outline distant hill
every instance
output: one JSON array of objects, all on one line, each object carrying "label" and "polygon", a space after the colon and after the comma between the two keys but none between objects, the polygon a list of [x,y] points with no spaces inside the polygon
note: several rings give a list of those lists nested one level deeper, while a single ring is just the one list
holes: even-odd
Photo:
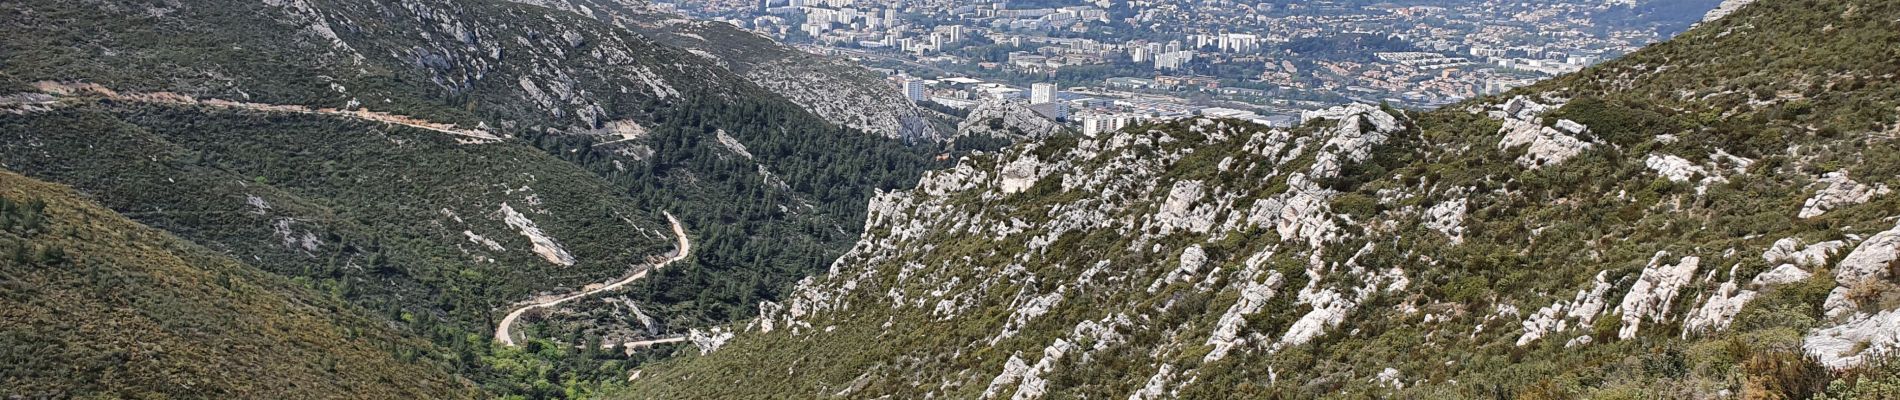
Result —
[{"label": "distant hill", "polygon": [[703,56],[760,86],[781,95],[833,123],[875,134],[917,142],[947,141],[950,132],[934,120],[944,117],[919,108],[906,99],[896,86],[881,75],[844,61],[810,54],[723,22],[701,21],[653,9],[647,0],[514,0],[593,16],[649,37],[659,42]]}]

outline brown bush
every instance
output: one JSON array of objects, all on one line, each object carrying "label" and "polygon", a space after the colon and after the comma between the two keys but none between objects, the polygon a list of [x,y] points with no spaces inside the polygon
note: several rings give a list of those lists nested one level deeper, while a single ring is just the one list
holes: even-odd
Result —
[{"label": "brown bush", "polygon": [[1751,400],[1806,399],[1824,391],[1833,378],[1832,374],[1813,357],[1795,350],[1744,348],[1745,360],[1742,365],[1745,380],[1741,398]]}]

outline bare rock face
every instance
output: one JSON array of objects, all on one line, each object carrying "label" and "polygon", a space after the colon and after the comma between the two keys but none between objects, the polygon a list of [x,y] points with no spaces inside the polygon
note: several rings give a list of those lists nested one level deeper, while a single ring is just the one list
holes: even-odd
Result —
[{"label": "bare rock face", "polygon": [[1822,176],[1816,183],[1824,186],[1812,197],[1805,201],[1798,215],[1801,218],[1811,218],[1820,216],[1831,210],[1853,205],[1863,204],[1878,196],[1891,194],[1893,190],[1884,184],[1867,185],[1859,183],[1851,179],[1843,172],[1831,172]]},{"label": "bare rock face", "polygon": [[1020,158],[1006,165],[1001,172],[999,188],[1004,194],[1018,193],[1022,192],[1033,186],[1039,180],[1047,173],[1042,164],[1034,155]]},{"label": "bare rock face", "polygon": [[1858,315],[1843,323],[1815,331],[1804,339],[1803,346],[1804,350],[1820,359],[1821,364],[1837,370],[1860,365],[1874,358],[1900,350],[1900,310],[1890,310],[1870,315]]},{"label": "bare rock face", "polygon": [[1785,238],[1776,241],[1770,249],[1762,254],[1763,259],[1771,264],[1786,264],[1798,267],[1809,268],[1821,266],[1825,264],[1828,258],[1848,246],[1847,242],[1839,240],[1803,245],[1801,240],[1796,238]]},{"label": "bare rock face", "polygon": [[1843,318],[1862,311],[1862,306],[1854,302],[1849,296],[1856,287],[1873,284],[1890,279],[1891,267],[1900,257],[1900,225],[1893,229],[1879,233],[1867,239],[1841,260],[1835,268],[1835,279],[1838,285],[1830,294],[1823,305],[1826,315],[1830,318]]},{"label": "bare rock face", "polygon": [[1810,278],[1813,274],[1791,264],[1782,264],[1782,265],[1761,274],[1756,277],[1751,283],[1758,286],[1778,285],[1799,282]]},{"label": "bare rock face", "polygon": [[551,237],[544,232],[530,219],[504,202],[499,211],[508,225],[518,230],[520,234],[527,238],[532,245],[532,251],[550,263],[562,266],[572,266],[577,260]]},{"label": "bare rock face", "polygon": [[1000,395],[1012,385],[1016,384],[1030,371],[1030,366],[1017,355],[1011,355],[1009,359],[1005,362],[1003,370],[993,378],[988,387],[982,394],[983,399],[995,398]]},{"label": "bare rock face", "polygon": [[1839,240],[1803,245],[1799,238],[1784,238],[1775,242],[1762,256],[1764,260],[1775,267],[1756,276],[1750,283],[1755,286],[1781,285],[1803,281],[1814,275],[1804,268],[1814,268],[1824,266],[1828,259],[1848,246],[1847,242]]},{"label": "bare rock face", "polygon": [[[517,2],[572,12],[601,20],[638,33],[662,44],[685,50],[787,100],[833,124],[887,137],[923,141],[948,140],[948,132],[937,132],[930,124],[927,112],[904,97],[898,88],[885,80],[883,76],[846,61],[810,53],[778,43],[772,39],[723,22],[693,20],[638,0],[511,0]],[[586,43],[585,38],[564,37],[566,44],[576,48]]]},{"label": "bare rock face", "polygon": [[1746,304],[1757,296],[1757,291],[1739,289],[1738,285],[1732,278],[1727,282],[1723,283],[1708,300],[1705,304],[1698,308],[1684,321],[1683,336],[1686,337],[1692,333],[1699,332],[1725,329]]},{"label": "bare rock face", "polygon": [[1074,344],[1057,338],[1055,342],[1044,348],[1042,357],[1038,362],[1022,373],[1021,383],[1017,391],[1010,399],[1015,400],[1031,400],[1039,398],[1046,392],[1048,381],[1042,375],[1055,369],[1058,363],[1075,348]]},{"label": "bare rock face", "polygon": [[1700,259],[1696,257],[1683,257],[1674,265],[1666,265],[1661,262],[1667,253],[1658,253],[1644,270],[1637,281],[1623,299],[1618,308],[1618,312],[1622,315],[1622,326],[1619,330],[1619,338],[1627,340],[1635,337],[1644,321],[1661,322],[1667,320],[1669,310],[1679,292],[1692,279],[1698,268]]},{"label": "bare rock face", "polygon": [[[1204,358],[1202,362],[1213,362],[1221,359],[1241,345],[1240,331],[1246,327],[1246,317],[1261,311],[1274,296],[1281,285],[1283,278],[1276,270],[1262,282],[1254,282],[1250,279],[1244,279],[1240,291],[1240,299],[1222,315],[1215,329],[1205,343],[1214,347]],[[1249,266],[1249,270],[1241,273],[1241,277],[1258,274],[1257,266]]]},{"label": "bare rock face", "polygon": [[1443,233],[1448,237],[1451,243],[1456,244],[1462,243],[1464,232],[1462,224],[1467,208],[1467,199],[1463,198],[1439,203],[1427,210],[1425,223],[1428,227]]},{"label": "bare rock face", "polygon": [[722,347],[735,336],[735,332],[728,331],[721,327],[715,327],[704,331],[697,329],[693,329],[689,331],[687,340],[697,347],[701,355],[709,354],[717,350]]},{"label": "bare rock face", "polygon": [[1698,23],[1709,23],[1721,19],[1745,6],[1751,4],[1756,0],[1724,0],[1713,9],[1706,13],[1702,20]]},{"label": "bare rock face", "polygon": [[1490,116],[1503,121],[1503,126],[1499,133],[1504,136],[1497,146],[1499,150],[1522,148],[1527,152],[1516,160],[1519,165],[1532,169],[1559,164],[1589,149],[1592,144],[1576,137],[1588,132],[1588,127],[1574,121],[1564,120],[1558,121],[1555,127],[1545,126],[1542,114],[1561,105],[1544,105],[1524,96],[1518,96],[1499,106],[1498,110],[1491,112]]},{"label": "bare rock face", "polygon": [[1685,159],[1673,155],[1661,154],[1649,154],[1644,162],[1646,166],[1663,177],[1675,182],[1691,182],[1696,177],[1709,175],[1707,170]]},{"label": "bare rock face", "polygon": [[1579,154],[1592,145],[1553,128],[1544,126],[1534,121],[1514,119],[1505,121],[1505,127],[1499,132],[1505,136],[1497,146],[1501,149],[1523,147],[1527,153],[1517,160],[1520,165],[1531,168],[1540,168],[1544,166],[1559,164]]},{"label": "bare rock face", "polygon": [[1213,228],[1214,219],[1219,207],[1211,204],[1197,204],[1204,195],[1204,183],[1199,181],[1183,181],[1176,183],[1170,191],[1166,201],[1154,217],[1158,225],[1169,231],[1185,230],[1204,234]]},{"label": "bare rock face", "polygon": [[[1241,354],[1298,346],[1330,333],[1377,294],[1403,291],[1410,280],[1398,265],[1364,263],[1358,260],[1386,245],[1362,245],[1350,259],[1333,262],[1316,261],[1350,229],[1377,222],[1352,220],[1330,210],[1337,193],[1314,181],[1372,159],[1375,148],[1407,128],[1405,121],[1374,106],[1358,105],[1325,110],[1313,116],[1327,122],[1301,134],[1224,120],[1196,119],[1166,123],[1166,129],[1136,129],[1076,139],[1071,145],[1028,141],[998,154],[972,155],[954,168],[927,174],[913,191],[881,192],[871,203],[864,236],[821,277],[802,281],[785,303],[761,305],[761,318],[739,340],[754,334],[822,336],[835,317],[890,310],[942,323],[967,323],[990,312],[1008,309],[987,337],[946,351],[973,354],[980,349],[1011,348],[1012,357],[957,374],[987,378],[982,398],[1040,398],[1051,383],[1042,378],[1053,366],[1117,352],[1129,337],[1168,336],[1168,355],[1187,347],[1210,346],[1214,351],[1192,356],[1210,363]],[[1212,292],[1224,299],[1221,316],[1187,330],[1155,323],[1158,315],[1180,307],[1181,297]],[[1232,151],[1225,174],[1253,174],[1257,178],[1212,180],[1176,178],[1178,163],[1203,151]],[[1238,269],[1212,249],[1223,237],[1244,240],[1260,234],[1284,233],[1285,244],[1252,251]],[[1136,398],[1166,394],[1195,381],[1194,372],[1157,363],[1144,368],[1154,386],[1133,394]],[[1248,324],[1250,316],[1276,311],[1271,304],[1283,296],[1312,311],[1289,326],[1265,327]],[[1277,254],[1314,263],[1305,270],[1306,285],[1296,293],[1280,293],[1289,278],[1269,261]],[[1128,239],[1127,248],[1074,249],[1074,238],[1100,234]],[[1156,297],[1145,306],[1090,303],[1104,292]],[[940,261],[921,258],[970,237],[981,243],[957,245],[971,252]],[[1286,182],[1284,191],[1260,192],[1260,178]],[[1069,330],[1026,333],[1053,324]],[[891,329],[904,329],[903,318],[893,318]],[[1085,253],[1089,259],[1052,258]]]},{"label": "bare rock face", "polygon": [[1062,131],[1062,125],[1035,112],[1019,101],[1009,100],[992,100],[977,105],[965,119],[958,124],[955,136],[986,136],[1019,140],[1034,140],[1048,137]]},{"label": "bare rock face", "polygon": [[[1568,301],[1558,301],[1533,313],[1522,322],[1523,332],[1516,341],[1517,346],[1525,346],[1549,335],[1566,331],[1574,328],[1591,326],[1597,317],[1607,309],[1606,296],[1613,286],[1607,279],[1607,271],[1597,273],[1592,288],[1579,290],[1573,299]],[[1566,347],[1588,343],[1589,336],[1585,335],[1566,343]],[[1585,339],[1578,343],[1576,339]]]}]

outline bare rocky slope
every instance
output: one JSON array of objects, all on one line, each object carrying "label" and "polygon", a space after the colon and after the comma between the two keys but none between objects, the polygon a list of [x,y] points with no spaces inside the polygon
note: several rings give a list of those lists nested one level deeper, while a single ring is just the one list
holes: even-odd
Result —
[{"label": "bare rocky slope", "polygon": [[654,9],[647,0],[515,0],[595,17],[705,58],[744,77],[752,83],[772,91],[833,123],[867,132],[910,141],[931,142],[948,139],[947,133],[930,121],[942,117],[912,104],[886,77],[845,61],[808,53],[723,22],[696,20]]},{"label": "bare rocky slope", "polygon": [[1089,137],[1063,135],[961,160],[955,168],[929,173],[915,190],[883,192],[872,200],[867,232],[826,274],[804,280],[789,301],[760,304],[761,316],[718,350],[646,369],[622,398],[1274,398],[1283,397],[1504,398],[1879,398],[1900,395],[1888,353],[1899,347],[1900,195],[1900,99],[1892,45],[1900,33],[1900,3],[1865,0],[1758,1],[1626,58],[1538,85],[1425,113],[1356,104],[1309,113],[1299,129],[1273,129],[1230,120],[1192,119]]},{"label": "bare rocky slope", "polygon": [[992,100],[977,104],[958,125],[956,131],[956,137],[982,137],[1006,139],[1010,141],[1035,141],[1061,133],[1064,129],[1059,123],[1044,116],[1027,107],[1026,103],[1016,100]]}]

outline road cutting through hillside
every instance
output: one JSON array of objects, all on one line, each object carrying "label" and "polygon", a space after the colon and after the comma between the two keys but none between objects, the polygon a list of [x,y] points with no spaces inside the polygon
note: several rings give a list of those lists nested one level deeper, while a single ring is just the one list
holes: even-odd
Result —
[{"label": "road cutting through hillside", "polygon": [[660,344],[676,343],[685,341],[688,339],[685,335],[665,338],[641,341],[627,342],[622,345],[623,348],[631,349],[636,348],[649,347]]},{"label": "road cutting through hillside", "polygon": [[[496,143],[505,139],[484,129],[473,129],[461,128],[453,124],[434,122],[407,116],[361,109],[347,110],[331,108],[318,108],[306,106],[242,102],[219,99],[199,99],[189,95],[167,92],[119,92],[98,84],[43,81],[33,84],[41,93],[57,97],[81,95],[93,95],[120,101],[196,106],[268,112],[320,115],[403,126],[462,137],[464,143]],[[47,105],[55,102],[16,96],[5,96],[16,100],[0,101],[0,106],[17,105]]]},{"label": "road cutting through hillside", "polygon": [[[672,257],[619,280],[607,283],[594,289],[584,290],[578,293],[547,300],[531,301],[516,308],[506,315],[498,325],[494,334],[495,341],[509,347],[517,345],[510,333],[511,326],[521,316],[530,310],[555,306],[573,300],[599,293],[616,289],[645,277],[651,272],[686,258],[690,252],[691,244],[681,223],[670,212],[665,214],[677,239],[677,246]],[[684,338],[670,338],[644,342],[647,345],[680,341]]]}]

